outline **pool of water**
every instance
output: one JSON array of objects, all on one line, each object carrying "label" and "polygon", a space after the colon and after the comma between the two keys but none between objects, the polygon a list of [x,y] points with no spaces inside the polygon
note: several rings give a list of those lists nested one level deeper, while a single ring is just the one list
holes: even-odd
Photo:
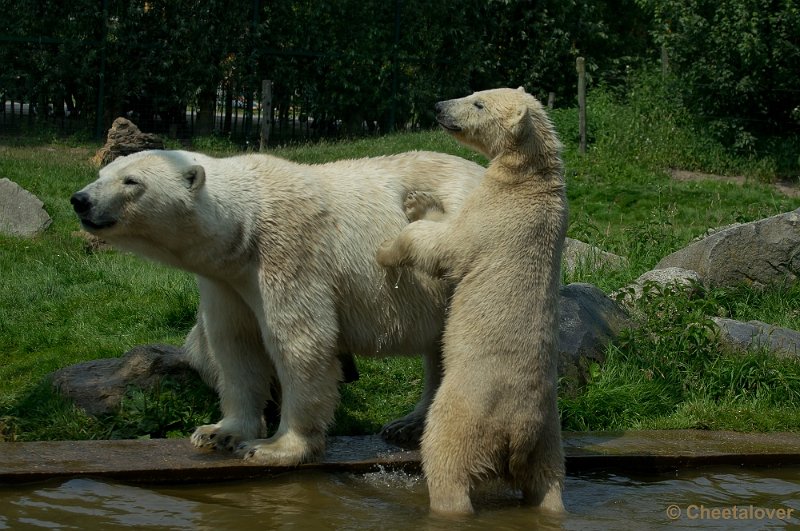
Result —
[{"label": "pool of water", "polygon": [[79,479],[12,487],[0,487],[0,529],[120,529],[372,529],[399,530],[504,529],[643,529],[668,524],[680,528],[710,528],[733,529],[776,528],[800,526],[800,468],[768,469],[713,468],[666,475],[634,477],[610,474],[568,476],[563,497],[569,513],[560,519],[517,504],[515,494],[500,487],[486,488],[475,497],[477,515],[455,521],[429,514],[427,494],[423,478],[401,472],[379,472],[367,474],[326,474],[315,472],[292,472],[265,480],[176,486],[138,486],[91,479]]}]

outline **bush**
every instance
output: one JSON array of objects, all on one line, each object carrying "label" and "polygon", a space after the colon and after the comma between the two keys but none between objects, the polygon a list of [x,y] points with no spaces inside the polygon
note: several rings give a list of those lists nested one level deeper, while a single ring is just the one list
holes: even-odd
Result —
[{"label": "bush", "polygon": [[708,119],[717,136],[744,153],[754,153],[758,147],[757,136],[766,133],[794,134],[800,131],[800,109],[797,97],[797,66],[800,62],[800,8],[797,3],[772,0],[638,0],[639,4],[649,11],[653,18],[656,40],[667,48],[670,66],[676,77],[675,89],[684,96],[687,105],[695,112]]}]

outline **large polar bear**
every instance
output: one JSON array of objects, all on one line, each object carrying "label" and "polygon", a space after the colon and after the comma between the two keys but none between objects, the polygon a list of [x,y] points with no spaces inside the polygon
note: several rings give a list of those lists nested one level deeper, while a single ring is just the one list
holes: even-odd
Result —
[{"label": "large polar bear", "polygon": [[[234,450],[247,459],[270,465],[291,465],[320,458],[338,399],[337,382],[343,372],[337,356],[343,352],[364,355],[424,355],[426,372],[424,395],[413,412],[384,429],[399,438],[421,434],[423,419],[440,379],[440,342],[448,290],[447,283],[409,272],[394,277],[375,264],[374,251],[381,242],[396,235],[408,223],[401,204],[410,189],[435,193],[449,209],[457,210],[468,192],[478,183],[485,169],[475,163],[441,153],[417,152],[315,165],[297,164],[269,155],[247,155],[220,159],[185,151],[146,151],[118,159],[99,171],[99,178],[70,198],[83,227],[111,244],[196,274],[200,296],[197,322],[184,344],[195,366],[218,389],[223,417],[218,423],[197,428],[191,439],[195,446]],[[270,380],[276,376],[282,391],[280,425],[268,440],[261,413],[270,395]]]},{"label": "large polar bear", "polygon": [[[412,217],[424,217],[408,225],[395,240],[387,242],[378,250],[377,261],[387,267],[410,265],[457,282],[445,327],[443,353],[444,378],[430,409],[422,441],[422,458],[433,510],[454,513],[472,513],[470,493],[473,482],[488,475],[503,475],[522,491],[526,501],[552,511],[563,511],[562,496],[564,466],[557,398],[558,293],[560,282],[560,264],[567,223],[567,205],[558,138],[541,104],[524,90],[496,89],[436,104],[437,121],[458,140],[492,159],[481,184],[469,195],[460,211],[452,214],[433,193],[411,193],[405,206]],[[427,218],[428,210],[440,220]]]}]

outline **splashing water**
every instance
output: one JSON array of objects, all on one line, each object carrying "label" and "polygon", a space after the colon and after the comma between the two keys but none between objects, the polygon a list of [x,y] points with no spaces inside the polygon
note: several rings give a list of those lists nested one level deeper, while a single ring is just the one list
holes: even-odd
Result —
[{"label": "splashing water", "polygon": [[377,465],[378,471],[358,475],[354,474],[351,476],[356,480],[364,482],[372,486],[395,489],[401,489],[412,490],[417,488],[425,480],[420,474],[411,474],[402,470],[388,470],[382,465]]}]

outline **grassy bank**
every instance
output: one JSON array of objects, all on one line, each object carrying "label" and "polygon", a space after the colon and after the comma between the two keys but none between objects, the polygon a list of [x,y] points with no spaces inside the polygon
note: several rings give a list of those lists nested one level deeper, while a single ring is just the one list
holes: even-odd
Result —
[{"label": "grassy bank", "polygon": [[[118,356],[135,345],[158,342],[180,345],[193,321],[198,297],[192,276],[118,252],[87,253],[81,240],[71,234],[79,228],[69,204],[68,196],[96,176],[87,160],[98,146],[64,141],[42,142],[0,138],[0,177],[8,177],[41,198],[54,221],[44,236],[29,241],[0,236],[0,438],[20,440],[182,435],[217,416],[214,396],[199,385],[181,386],[166,380],[154,394],[132,390],[118,414],[101,420],[88,417],[52,393],[43,378],[55,369],[85,360]],[[577,112],[572,108],[552,112],[564,142],[571,213],[569,235],[631,259],[628,268],[614,271],[581,270],[564,280],[590,282],[610,293],[652,267],[661,258],[712,227],[758,219],[800,207],[800,199],[786,197],[769,186],[787,166],[772,155],[736,157],[695,129],[677,102],[650,83],[635,85],[624,102],[597,90],[590,98],[591,148],[586,156],[577,155]],[[643,327],[623,335],[609,349],[605,365],[592,367],[588,384],[560,398],[565,429],[675,428],[694,427],[746,430],[800,430],[800,363],[772,359],[758,352],[738,356],[722,352],[709,332],[706,316],[719,315],[743,320],[756,319],[800,330],[800,288],[781,286],[757,292],[738,287],[706,291],[701,298],[657,294],[641,306],[649,318]],[[421,389],[421,368],[417,359],[358,359],[361,380],[342,387],[342,404],[338,411],[334,433],[368,433],[411,408]],[[439,131],[274,150],[274,154],[301,162],[318,162],[423,149],[448,152],[484,162]],[[749,177],[744,186],[719,182],[676,182],[667,175],[670,168]],[[207,139],[194,149],[219,155],[233,152],[232,145]]]}]

